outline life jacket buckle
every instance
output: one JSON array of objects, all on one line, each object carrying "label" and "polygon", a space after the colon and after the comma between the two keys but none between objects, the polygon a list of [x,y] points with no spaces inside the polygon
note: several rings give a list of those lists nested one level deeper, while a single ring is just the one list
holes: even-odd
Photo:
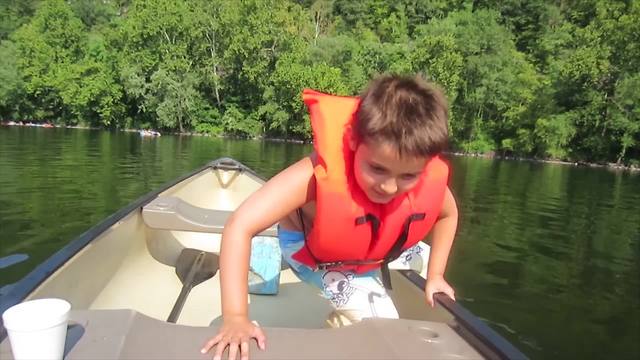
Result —
[{"label": "life jacket buckle", "polygon": [[316,271],[319,270],[329,270],[341,267],[344,263],[340,261],[335,261],[337,262],[333,262],[317,263],[316,266]]},{"label": "life jacket buckle", "polygon": [[379,260],[364,260],[342,261],[329,262],[319,263],[316,264],[316,270],[330,270],[340,268],[344,266],[352,266],[373,265],[377,265],[385,262],[384,258]]}]

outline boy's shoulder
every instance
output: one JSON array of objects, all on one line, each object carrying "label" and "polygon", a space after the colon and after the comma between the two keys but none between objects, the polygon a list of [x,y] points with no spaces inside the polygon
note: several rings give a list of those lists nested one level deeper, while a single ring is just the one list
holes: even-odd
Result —
[{"label": "boy's shoulder", "polygon": [[271,191],[275,191],[281,194],[286,194],[293,189],[305,188],[305,197],[307,201],[315,200],[316,188],[316,183],[314,169],[317,163],[317,156],[314,152],[293,163],[284,169],[277,174],[268,182],[274,186],[270,186]]}]

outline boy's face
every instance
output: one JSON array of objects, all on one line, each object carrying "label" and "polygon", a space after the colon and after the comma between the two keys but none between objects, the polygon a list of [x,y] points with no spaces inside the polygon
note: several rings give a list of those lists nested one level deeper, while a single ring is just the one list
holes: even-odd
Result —
[{"label": "boy's face", "polygon": [[372,202],[382,204],[390,202],[394,197],[410,190],[416,185],[428,159],[421,157],[399,156],[396,146],[386,143],[369,141],[356,144],[351,142],[351,147],[354,152],[354,171],[356,182]]}]

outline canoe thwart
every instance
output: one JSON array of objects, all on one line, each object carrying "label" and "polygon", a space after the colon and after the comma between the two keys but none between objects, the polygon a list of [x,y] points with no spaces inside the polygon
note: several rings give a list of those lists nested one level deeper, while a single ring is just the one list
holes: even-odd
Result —
[{"label": "canoe thwart", "polygon": [[[177,197],[166,196],[168,197],[158,197],[143,207],[142,212],[142,216],[147,226],[155,229],[199,232],[212,233],[222,233],[227,219],[231,216],[232,211],[209,209],[201,208],[190,204]],[[277,236],[277,231],[275,227],[271,227],[256,235],[267,236]]]}]

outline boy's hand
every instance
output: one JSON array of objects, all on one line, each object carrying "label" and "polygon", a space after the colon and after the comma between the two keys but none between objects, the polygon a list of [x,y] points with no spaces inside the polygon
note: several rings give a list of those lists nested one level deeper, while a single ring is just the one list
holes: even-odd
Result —
[{"label": "boy's hand", "polygon": [[242,360],[248,360],[249,350],[249,342],[252,338],[256,339],[258,346],[261,350],[265,350],[265,346],[266,338],[262,330],[255,322],[251,322],[245,317],[238,317],[225,320],[217,335],[208,341],[201,350],[203,354],[208,352],[217,344],[214,354],[213,360],[220,360],[226,347],[229,346],[228,359],[237,359],[238,348],[240,348],[240,356]]},{"label": "boy's hand", "polygon": [[435,302],[433,296],[435,293],[442,292],[449,296],[453,300],[455,301],[454,291],[452,287],[448,284],[442,275],[438,275],[434,276],[428,276],[425,288],[425,293],[427,301],[431,307],[435,307]]}]

